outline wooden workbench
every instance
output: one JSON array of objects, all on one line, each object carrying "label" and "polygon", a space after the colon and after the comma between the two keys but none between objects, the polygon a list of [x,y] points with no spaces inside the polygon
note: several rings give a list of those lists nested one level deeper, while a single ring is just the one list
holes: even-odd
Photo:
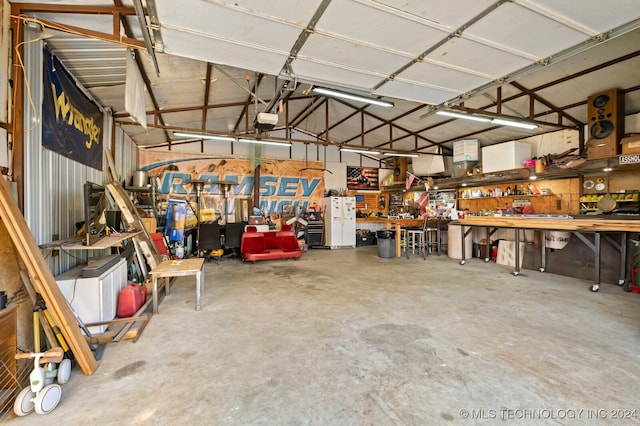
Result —
[{"label": "wooden workbench", "polygon": [[[585,217],[575,218],[568,216],[522,215],[518,216],[469,216],[458,221],[461,225],[462,253],[460,264],[465,265],[465,239],[473,227],[484,227],[486,231],[487,253],[490,253],[490,235],[500,228],[511,228],[515,230],[515,268],[513,275],[518,276],[520,271],[519,256],[519,241],[521,229],[530,229],[542,231],[542,242],[546,240],[546,231],[569,231],[593,251],[595,259],[594,264],[594,283],[591,287],[591,291],[598,291],[600,283],[600,264],[601,236],[604,235],[606,240],[620,253],[620,277],[617,284],[622,285],[625,281],[625,271],[627,251],[627,233],[640,233],[640,219],[635,217],[627,218],[611,216],[605,218],[601,217]],[[544,272],[546,265],[546,253],[544,242],[541,246],[541,263],[540,272]],[[619,242],[609,236],[614,233],[620,236]],[[584,235],[593,234],[593,241]],[[470,228],[465,232],[465,226]]]}]

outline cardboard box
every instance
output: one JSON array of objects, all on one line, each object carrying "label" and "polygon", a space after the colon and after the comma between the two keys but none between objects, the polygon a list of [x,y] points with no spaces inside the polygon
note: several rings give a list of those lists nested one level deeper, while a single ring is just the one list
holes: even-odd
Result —
[{"label": "cardboard box", "polygon": [[640,153],[640,135],[634,135],[636,136],[625,137],[621,139],[622,155],[636,154]]},{"label": "cardboard box", "polygon": [[[496,262],[497,264],[515,267],[516,266],[515,245],[515,241],[499,240],[498,251]],[[525,243],[520,241],[519,246],[519,262],[521,268],[524,257]]]},{"label": "cardboard box", "polygon": [[517,141],[511,141],[488,146],[482,148],[482,167],[483,173],[489,173],[498,171],[509,170],[523,167],[523,161],[531,158],[531,146],[529,143]]},{"label": "cardboard box", "polygon": [[467,140],[455,141],[453,144],[453,162],[474,161],[479,161],[479,139],[474,139],[472,140]]},{"label": "cardboard box", "polygon": [[155,218],[141,218],[141,220],[146,229],[149,234],[155,233],[157,230],[157,222]]}]

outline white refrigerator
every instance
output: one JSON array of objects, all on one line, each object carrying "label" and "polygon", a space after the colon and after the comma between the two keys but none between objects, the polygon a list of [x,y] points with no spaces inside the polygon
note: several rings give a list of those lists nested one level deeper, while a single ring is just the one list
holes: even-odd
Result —
[{"label": "white refrigerator", "polygon": [[325,229],[326,245],[332,248],[347,247],[356,247],[356,202],[355,197],[326,197],[323,201],[323,210],[325,225]]}]

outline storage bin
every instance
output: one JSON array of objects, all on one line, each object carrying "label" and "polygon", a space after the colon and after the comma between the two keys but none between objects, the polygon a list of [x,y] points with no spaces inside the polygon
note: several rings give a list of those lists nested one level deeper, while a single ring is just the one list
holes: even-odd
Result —
[{"label": "storage bin", "polygon": [[356,245],[357,247],[364,246],[368,246],[375,245],[376,243],[376,234],[372,232],[368,231],[370,232],[357,232],[356,235]]}]

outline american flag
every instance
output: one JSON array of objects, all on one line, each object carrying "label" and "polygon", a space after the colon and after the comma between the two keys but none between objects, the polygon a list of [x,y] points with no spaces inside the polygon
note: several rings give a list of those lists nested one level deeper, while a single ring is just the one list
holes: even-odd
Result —
[{"label": "american flag", "polygon": [[415,180],[416,176],[410,173],[411,172],[406,172],[406,182],[405,182],[407,190],[411,188],[412,185],[414,180]]},{"label": "american flag", "polygon": [[350,189],[378,189],[379,186],[378,181],[378,168],[347,167],[347,187]]}]

